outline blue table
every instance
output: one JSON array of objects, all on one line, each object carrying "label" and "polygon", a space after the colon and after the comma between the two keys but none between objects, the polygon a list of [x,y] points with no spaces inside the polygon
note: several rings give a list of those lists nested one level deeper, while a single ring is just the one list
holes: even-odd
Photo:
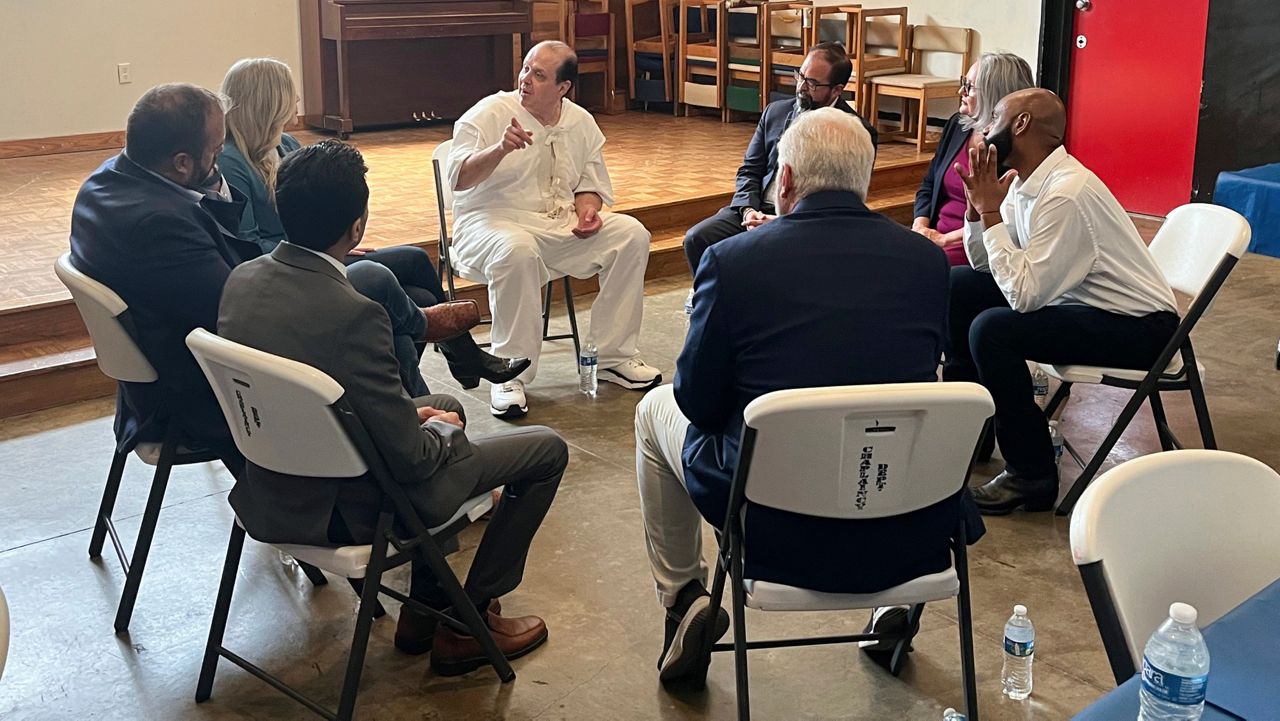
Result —
[{"label": "blue table", "polygon": [[[1260,721],[1280,719],[1280,584],[1279,579],[1203,630],[1211,659],[1207,698],[1201,721],[1245,720]],[[1133,721],[1138,715],[1140,676],[1135,676],[1091,705],[1075,717],[1075,721]]]},{"label": "blue table", "polygon": [[1214,203],[1237,211],[1248,220],[1252,228],[1252,237],[1248,251],[1280,257],[1280,164],[1271,164],[1237,171],[1219,173],[1214,192]]}]

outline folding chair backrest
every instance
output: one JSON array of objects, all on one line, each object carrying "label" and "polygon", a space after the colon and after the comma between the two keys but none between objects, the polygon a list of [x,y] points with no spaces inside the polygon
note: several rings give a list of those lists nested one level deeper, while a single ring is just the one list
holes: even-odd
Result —
[{"label": "folding chair backrest", "polygon": [[1247,220],[1234,210],[1220,206],[1203,203],[1181,205],[1171,211],[1149,246],[1151,252],[1169,284],[1177,291],[1193,297],[1198,296],[1222,261],[1228,255],[1238,259],[1243,255],[1250,241],[1251,229]]},{"label": "folding chair backrest", "polygon": [[743,412],[747,427],[757,430],[744,493],[750,502],[797,513],[830,518],[865,519],[893,516],[924,508],[955,494],[966,480],[977,439],[994,408],[989,392],[974,383],[906,383],[785,390],[770,393],[753,401]]},{"label": "folding chair backrest", "polygon": [[[1164,452],[1132,459],[1108,471],[1091,484],[1075,506],[1070,525],[1070,544],[1076,565],[1100,564],[1135,668],[1140,668],[1141,653],[1148,637],[1165,618],[1171,602],[1186,602],[1198,608],[1200,625],[1207,625],[1280,576],[1280,474],[1255,459],[1229,452],[1197,449]],[[1090,595],[1097,614],[1098,601]]]},{"label": "folding chair backrest", "polygon": [[[448,158],[452,148],[452,138],[440,143],[432,152],[432,161],[438,202],[444,210],[451,212],[454,200],[454,195],[449,178]],[[442,216],[441,223],[445,222]]]},{"label": "folding chair backrest", "polygon": [[158,375],[119,319],[128,309],[128,305],[111,289],[81,272],[72,265],[69,253],[63,253],[55,263],[55,274],[69,290],[87,328],[94,346],[98,366],[105,375],[117,381],[147,383],[157,381]]},{"label": "folding chair backrest", "polygon": [[611,13],[576,14],[573,17],[572,33],[571,37],[577,39],[583,38],[602,37],[608,38],[611,33]]},{"label": "folding chair backrest", "polygon": [[238,448],[248,460],[258,466],[278,473],[309,477],[353,478],[363,475],[368,470],[364,460],[339,420],[333,406],[344,394],[343,388],[329,376],[313,367],[239,344],[199,328],[188,334],[186,342],[213,388]]}]

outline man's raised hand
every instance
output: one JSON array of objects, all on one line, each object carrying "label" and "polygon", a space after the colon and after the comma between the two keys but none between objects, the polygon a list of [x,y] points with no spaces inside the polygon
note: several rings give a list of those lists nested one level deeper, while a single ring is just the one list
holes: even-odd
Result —
[{"label": "man's raised hand", "polygon": [[513,117],[510,124],[505,129],[501,144],[502,149],[504,153],[509,153],[527,147],[532,144],[533,140],[532,134],[524,129],[520,124],[517,119]]}]

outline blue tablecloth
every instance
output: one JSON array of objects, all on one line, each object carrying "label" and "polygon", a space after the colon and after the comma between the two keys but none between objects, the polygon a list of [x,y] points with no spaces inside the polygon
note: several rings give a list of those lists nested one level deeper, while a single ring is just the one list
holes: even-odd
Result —
[{"label": "blue tablecloth", "polygon": [[1252,237],[1248,251],[1280,257],[1280,164],[1271,164],[1237,171],[1219,173],[1214,192],[1214,203],[1238,211],[1248,220],[1252,228]]},{"label": "blue tablecloth", "polygon": [[[1202,721],[1241,719],[1264,721],[1280,719],[1280,581],[1279,579],[1203,630],[1211,660],[1207,697]],[[1133,721],[1138,715],[1140,678],[1135,676],[1091,705],[1074,718],[1078,721]]]}]

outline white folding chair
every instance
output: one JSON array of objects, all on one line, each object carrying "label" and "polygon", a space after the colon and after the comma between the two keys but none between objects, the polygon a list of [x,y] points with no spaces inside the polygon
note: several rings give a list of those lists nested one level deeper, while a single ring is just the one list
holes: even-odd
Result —
[{"label": "white folding chair", "polygon": [[[148,442],[138,443],[134,450],[140,460],[156,468],[131,559],[125,550],[111,517],[129,452],[117,448],[114,452],[89,548],[89,558],[100,559],[105,538],[109,535],[127,577],[114,622],[116,632],[126,631],[130,622],[170,475],[173,466],[214,461],[218,457],[210,451],[187,449],[176,427],[170,424],[161,443]],[[118,382],[152,383],[158,380],[158,375],[137,345],[128,329],[128,305],[111,289],[84,274],[72,265],[69,253],[65,253],[55,262],[55,273],[70,292],[90,334],[99,368],[104,374]]]},{"label": "white folding chair", "polygon": [[[926,602],[957,597],[965,701],[969,719],[978,719],[965,531],[960,521],[950,539],[953,567],[876,593],[858,594],[827,593],[744,577],[744,552],[749,554],[751,539],[744,535],[743,522],[747,503],[815,517],[846,519],[849,523],[898,516],[922,509],[959,494],[965,486],[980,434],[995,408],[987,389],[972,383],[909,383],[782,390],[755,399],[744,411],[745,423],[712,590],[712,608],[719,608],[728,574],[732,594],[733,644],[707,644],[715,651],[735,651],[738,719],[750,718],[746,650],[830,643],[896,640],[890,671],[897,673]],[[851,610],[909,604],[908,631],[901,637],[875,634],[767,641],[747,641],[744,607],[770,611]],[[706,624],[709,637],[715,624]]]},{"label": "white folding chair", "polygon": [[1201,625],[1210,623],[1280,577],[1280,474],[1253,458],[1225,451],[1192,449],[1163,452],[1133,459],[1106,472],[1084,492],[1070,522],[1070,541],[1074,563],[1078,566],[1117,685],[1136,674],[1147,637],[1163,622],[1171,602],[1186,602],[1196,607]]},{"label": "white folding chair", "polygon": [[1149,401],[1163,451],[1183,448],[1169,427],[1159,393],[1169,391],[1189,391],[1199,426],[1203,447],[1209,449],[1216,448],[1202,379],[1205,369],[1196,359],[1189,334],[1203,314],[1211,307],[1215,296],[1250,243],[1251,230],[1247,220],[1231,209],[1209,204],[1199,203],[1180,206],[1171,212],[1148,248],[1172,289],[1192,298],[1191,303],[1175,332],[1150,369],[1140,370],[1074,365],[1038,364],[1049,375],[1062,382],[1044,411],[1051,417],[1069,394],[1071,385],[1085,382],[1135,390],[1096,452],[1057,507],[1057,515],[1066,515],[1094,477],[1144,401]]},{"label": "white folding chair", "polygon": [[[345,399],[342,387],[327,375],[310,366],[237,344],[198,328],[187,336],[187,343],[214,390],[237,445],[250,463],[278,473],[304,477],[353,478],[371,474],[385,495],[372,544],[340,547],[274,544],[280,550],[334,574],[360,581],[361,599],[337,712],[328,709],[221,645],[245,535],[237,520],[233,527],[196,693],[197,702],[209,699],[219,656],[224,657],[325,718],[346,720],[352,718],[370,632],[380,592],[479,640],[501,681],[511,681],[516,676],[444,558],[437,539],[448,538],[493,507],[489,492],[469,500],[444,524],[428,530],[383,459],[369,433]],[[382,584],[383,573],[416,558],[428,564],[453,604],[457,619],[428,607]],[[397,528],[409,531],[402,539]]]},{"label": "white folding chair", "polygon": [[[456,299],[455,275],[474,282],[488,284],[487,280],[482,271],[459,264],[451,255],[452,237],[446,213],[452,213],[454,194],[448,178],[448,157],[452,147],[452,138],[441,143],[432,152],[432,162],[440,227],[439,234],[438,274],[445,280],[450,301]],[[572,339],[575,351],[575,364],[581,350],[571,279],[566,275],[551,278],[547,284],[543,302],[543,341]],[[557,279],[563,282],[567,314],[571,329],[571,333],[551,335],[549,325],[554,286]],[[491,320],[484,320],[483,323],[491,323]]]}]

